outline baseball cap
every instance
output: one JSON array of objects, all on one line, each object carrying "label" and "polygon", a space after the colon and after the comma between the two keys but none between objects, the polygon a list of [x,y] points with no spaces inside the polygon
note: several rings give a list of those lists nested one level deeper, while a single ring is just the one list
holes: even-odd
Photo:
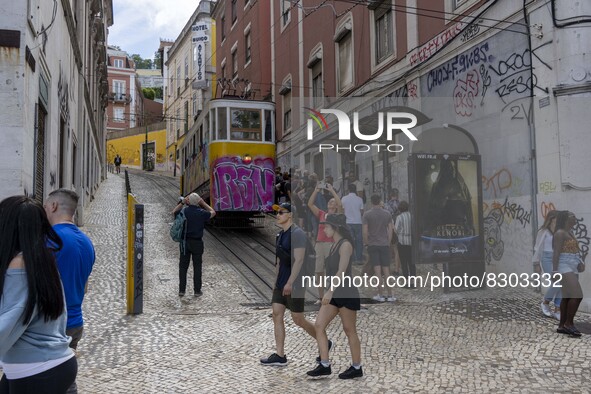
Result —
[{"label": "baseball cap", "polygon": [[272,207],[274,211],[278,211],[281,209],[287,210],[288,212],[292,212],[292,208],[291,203],[286,202],[284,203],[278,204],[274,204]]}]

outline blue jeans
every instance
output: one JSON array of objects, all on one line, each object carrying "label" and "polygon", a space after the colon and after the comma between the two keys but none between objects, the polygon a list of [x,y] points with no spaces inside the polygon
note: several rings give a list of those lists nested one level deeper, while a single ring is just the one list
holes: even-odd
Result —
[{"label": "blue jeans", "polygon": [[353,256],[355,261],[362,262],[363,260],[363,245],[362,228],[362,224],[347,224],[352,235],[353,239]]},{"label": "blue jeans", "polygon": [[[556,287],[550,286],[546,292],[544,298],[546,301],[550,301],[554,300],[555,307],[559,307],[561,302],[561,295],[562,295],[560,287]],[[553,252],[543,251],[541,259],[541,265],[544,272],[549,274],[553,272],[552,265]]]}]

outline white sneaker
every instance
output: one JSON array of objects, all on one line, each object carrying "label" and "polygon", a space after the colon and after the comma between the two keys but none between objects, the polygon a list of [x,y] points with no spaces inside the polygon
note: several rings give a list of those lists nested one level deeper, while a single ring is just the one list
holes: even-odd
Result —
[{"label": "white sneaker", "polygon": [[396,297],[392,296],[388,297],[386,299],[387,302],[394,302],[398,299]]},{"label": "white sneaker", "polygon": [[560,321],[560,319],[561,315],[559,311],[558,312],[554,312],[553,315],[553,316],[556,320]]},{"label": "white sneaker", "polygon": [[384,297],[378,294],[379,295],[377,295],[372,298],[375,301],[380,302],[384,302],[387,300]]},{"label": "white sneaker", "polygon": [[541,304],[541,310],[544,315],[548,317],[554,317],[553,313],[551,310],[550,305],[543,302]]}]

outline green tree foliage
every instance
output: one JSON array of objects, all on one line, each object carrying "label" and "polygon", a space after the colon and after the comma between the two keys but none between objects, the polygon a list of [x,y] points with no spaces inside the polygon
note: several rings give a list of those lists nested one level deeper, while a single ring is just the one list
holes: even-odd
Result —
[{"label": "green tree foliage", "polygon": [[143,59],[139,54],[135,54],[131,55],[131,59],[135,62],[136,69],[160,69],[161,64],[161,54],[157,50],[154,54],[154,59]]},{"label": "green tree foliage", "polygon": [[134,62],[135,63],[136,69],[152,69],[152,60],[150,59],[144,59],[138,54],[134,54],[130,56]]},{"label": "green tree foliage", "polygon": [[161,52],[157,51],[154,54],[154,58],[153,62],[154,68],[159,69],[161,69]]},{"label": "green tree foliage", "polygon": [[154,88],[150,88],[154,91],[154,98],[157,99],[163,99],[163,88],[161,87],[152,87]]},{"label": "green tree foliage", "polygon": [[155,93],[153,88],[142,88],[142,91],[145,98],[152,100],[154,100],[155,96]]}]

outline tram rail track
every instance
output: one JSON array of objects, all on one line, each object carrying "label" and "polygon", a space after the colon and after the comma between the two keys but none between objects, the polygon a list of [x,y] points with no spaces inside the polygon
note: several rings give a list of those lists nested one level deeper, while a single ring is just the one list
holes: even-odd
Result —
[{"label": "tram rail track", "polygon": [[[209,245],[231,265],[244,281],[247,286],[246,294],[251,302],[249,305],[262,307],[270,306],[272,294],[276,278],[275,263],[275,246],[272,240],[260,230],[255,228],[249,229],[221,229],[208,226],[206,230],[205,241]],[[172,207],[177,204],[179,195],[178,179],[152,173],[131,170],[129,173],[131,177],[137,176],[150,182],[159,195],[154,197],[163,199]],[[311,305],[316,297],[308,291],[306,304]],[[273,218],[273,215],[266,215],[266,219]]]},{"label": "tram rail track", "polygon": [[[270,304],[275,277],[274,260],[274,245],[265,239],[263,234],[254,234],[255,229],[241,230],[226,230],[213,228],[209,226],[206,229],[206,242],[229,263],[234,267],[236,271],[246,283],[249,289],[249,298],[256,304]],[[177,179],[145,172],[132,170],[128,172],[132,179],[132,193],[133,191],[133,177],[137,176],[150,182],[159,195],[157,198],[162,198],[172,207],[177,204],[179,195],[178,193],[179,187]]]},{"label": "tram rail track", "polygon": [[[137,170],[128,169],[128,172],[131,177],[136,176],[148,181],[152,183],[162,196],[166,198],[166,201],[170,203],[173,207],[178,203],[179,191],[179,182],[178,178],[171,178],[168,176]],[[133,192],[133,184],[130,177],[130,182],[132,186],[132,194]]]},{"label": "tram rail track", "polygon": [[[226,249],[231,256],[228,256],[228,260],[255,291],[258,295],[257,300],[253,300],[252,306],[270,306],[272,294],[276,278],[275,263],[275,245],[269,242],[263,234],[256,234],[252,231],[238,230],[234,230],[208,229],[208,233],[214,237],[220,247]],[[313,304],[317,297],[309,288],[306,292],[306,310],[317,310],[318,306]]]},{"label": "tram rail track", "polygon": [[213,245],[235,269],[248,284],[254,293],[249,297],[256,304],[270,304],[272,292],[274,287],[275,273],[274,261],[270,258],[271,252],[260,240],[243,234],[246,231],[227,230],[208,228],[207,233],[214,239]]}]

